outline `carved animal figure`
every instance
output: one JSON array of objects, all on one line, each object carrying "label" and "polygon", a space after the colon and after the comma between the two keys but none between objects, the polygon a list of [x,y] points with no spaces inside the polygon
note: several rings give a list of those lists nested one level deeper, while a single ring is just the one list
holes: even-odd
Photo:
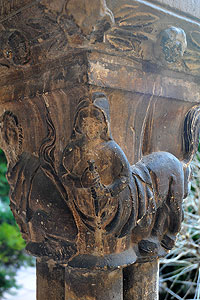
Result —
[{"label": "carved animal figure", "polygon": [[22,130],[17,118],[13,113],[6,111],[1,118],[1,139],[3,148],[5,151],[9,162],[7,176],[8,181],[10,185],[10,207],[21,230],[23,238],[28,242],[26,249],[36,256],[51,256],[58,259],[66,259],[76,252],[75,242],[77,234],[77,228],[70,210],[67,204],[68,196],[57,175],[53,163],[52,150],[54,147],[54,127],[47,113],[48,135],[41,145],[39,153],[39,158],[26,152],[22,152],[22,140],[23,142]]},{"label": "carved animal figure", "polygon": [[[155,252],[157,247],[154,240],[161,241],[161,245],[166,249],[170,249],[174,246],[177,233],[180,231],[182,219],[183,219],[182,200],[187,196],[188,186],[189,168],[183,164],[172,154],[165,152],[156,152],[144,157],[132,167],[132,172],[137,189],[138,205],[138,216],[137,225],[133,231],[133,237],[134,239],[134,234],[143,236],[142,240],[139,244],[140,249],[146,252]],[[146,234],[146,241],[144,238]]]}]

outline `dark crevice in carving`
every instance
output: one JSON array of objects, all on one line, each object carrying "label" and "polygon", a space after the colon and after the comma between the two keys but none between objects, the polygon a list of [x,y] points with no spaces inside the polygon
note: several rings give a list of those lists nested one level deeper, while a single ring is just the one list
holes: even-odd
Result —
[{"label": "dark crevice in carving", "polygon": [[197,151],[199,143],[200,117],[200,108],[199,106],[195,106],[191,109],[190,109],[185,118],[184,124],[183,135],[183,143],[184,157],[183,157],[186,164],[189,164],[193,158],[196,151]]},{"label": "dark crevice in carving", "polygon": [[[105,228],[106,232],[109,233],[109,234],[114,232],[116,228],[117,227],[118,227],[120,221],[121,213],[121,204],[119,201],[118,206],[116,210],[115,216],[114,217],[111,221]],[[117,233],[116,234],[117,236]]]},{"label": "dark crevice in carving", "polygon": [[40,160],[42,164],[48,164],[52,167],[50,168],[54,168],[54,161],[55,161],[54,157],[55,145],[56,139],[56,135],[55,128],[51,119],[50,116],[49,112],[47,110],[46,119],[48,133],[47,136],[43,141],[41,145],[39,150],[39,154]]}]

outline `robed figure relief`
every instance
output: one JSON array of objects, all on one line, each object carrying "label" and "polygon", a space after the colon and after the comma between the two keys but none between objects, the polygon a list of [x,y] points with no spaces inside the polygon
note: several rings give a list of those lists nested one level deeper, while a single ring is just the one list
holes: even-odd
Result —
[{"label": "robed figure relief", "polygon": [[189,169],[170,153],[164,152],[153,153],[145,157],[133,166],[130,165],[124,153],[117,143],[112,138],[109,127],[110,119],[109,104],[105,94],[93,93],[92,101],[86,100],[81,101],[77,109],[74,122],[74,129],[69,143],[64,150],[61,165],[61,176],[63,184],[68,190],[70,204],[79,229],[80,249],[81,253],[95,252],[99,254],[113,253],[118,249],[125,250],[132,245],[138,255],[159,255],[159,252],[170,250],[174,245],[176,236],[179,231],[183,217],[182,206],[182,200],[187,194],[187,182],[189,174]]},{"label": "robed figure relief", "polygon": [[[78,225],[80,234],[80,252],[84,253],[97,251],[98,255],[115,252],[117,247],[122,251],[127,248],[127,233],[136,225],[137,213],[136,188],[133,179],[130,166],[125,155],[119,146],[112,138],[109,127],[109,119],[110,117],[108,101],[104,94],[94,93],[92,97],[92,101],[86,100],[81,101],[77,109],[74,122],[74,129],[69,143],[64,150],[62,159],[61,174],[63,185],[68,188],[69,197],[69,201]],[[120,238],[124,238],[122,243]]]},{"label": "robed figure relief", "polygon": [[58,261],[66,261],[69,265],[79,267],[111,267],[127,265],[141,259],[146,259],[161,256],[173,247],[183,219],[182,200],[187,194],[187,183],[189,175],[189,168],[172,154],[165,152],[152,153],[144,157],[134,165],[130,165],[123,151],[113,139],[110,130],[110,110],[108,100],[104,93],[93,93],[91,97],[82,99],[76,109],[71,136],[59,159],[59,166],[55,166],[54,151],[57,145],[56,131],[47,107],[45,115],[48,132],[39,149],[38,156],[23,151],[23,131],[16,116],[10,112],[5,112],[1,118],[1,135],[2,147],[6,153],[9,163],[7,176],[11,188],[10,192],[11,208],[27,243],[27,250],[35,256],[50,257]]}]

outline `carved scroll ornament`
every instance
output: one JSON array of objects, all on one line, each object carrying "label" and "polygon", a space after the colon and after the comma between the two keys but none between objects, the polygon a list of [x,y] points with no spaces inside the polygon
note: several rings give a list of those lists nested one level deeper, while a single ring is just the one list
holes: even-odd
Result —
[{"label": "carved scroll ornament", "polygon": [[137,261],[146,261],[163,255],[174,246],[176,236],[179,231],[183,217],[182,208],[182,200],[187,194],[187,184],[190,170],[185,162],[181,162],[172,154],[165,152],[158,152],[145,156],[133,166],[130,165],[123,151],[113,139],[110,130],[110,117],[109,104],[105,95],[101,93],[93,93],[91,99],[85,98],[80,101],[75,114],[72,135],[61,156],[59,170],[55,165],[54,151],[57,145],[56,131],[50,115],[46,107],[46,122],[48,130],[48,134],[41,145],[37,156],[23,151],[23,133],[17,116],[7,110],[1,118],[1,135],[2,147],[6,153],[9,163],[7,176],[10,186],[10,205],[27,245],[26,249],[33,255],[64,262],[73,267],[98,268],[124,266]]}]

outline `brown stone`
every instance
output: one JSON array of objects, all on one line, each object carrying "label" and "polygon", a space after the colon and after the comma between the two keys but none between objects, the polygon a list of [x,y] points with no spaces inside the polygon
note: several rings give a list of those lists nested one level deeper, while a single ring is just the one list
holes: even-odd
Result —
[{"label": "brown stone", "polygon": [[159,282],[159,265],[157,260],[154,261],[141,264],[135,264],[128,267],[124,269],[123,276],[124,274],[124,282],[123,280],[124,286],[124,300],[158,300],[158,294],[159,288],[158,290]]},{"label": "brown stone", "polygon": [[[137,287],[134,297],[150,300],[155,296],[157,287],[150,289],[149,285],[144,290],[147,296],[142,295],[144,289],[139,289],[140,273],[148,280],[151,273],[156,283],[156,260],[172,250],[183,219],[182,202],[187,194],[187,186],[190,175],[190,163],[198,147],[200,110],[199,101],[200,91],[199,84],[200,68],[199,35],[199,20],[195,21],[146,1],[110,0],[67,0],[52,0],[32,1],[14,0],[10,2],[1,1],[0,22],[0,143],[9,163],[7,176],[10,186],[10,206],[27,244],[27,251],[38,258],[38,300],[71,298],[76,299],[122,299],[121,270],[125,267],[124,273],[130,285],[126,287],[125,297],[132,297],[133,286]],[[83,287],[93,282],[83,295]]]}]

